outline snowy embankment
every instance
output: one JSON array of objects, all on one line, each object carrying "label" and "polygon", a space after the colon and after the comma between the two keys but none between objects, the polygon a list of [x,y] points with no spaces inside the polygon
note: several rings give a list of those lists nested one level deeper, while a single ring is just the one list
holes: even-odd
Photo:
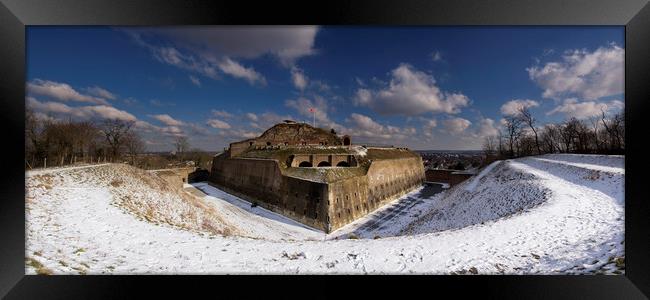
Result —
[{"label": "snowy embankment", "polygon": [[[177,274],[218,273],[338,273],[517,274],[624,273],[624,178],[623,157],[572,155],[547,155],[500,162],[476,177],[432,197],[418,199],[412,194],[403,198],[420,201],[407,209],[421,212],[401,214],[385,223],[401,230],[392,230],[395,236],[382,238],[321,240],[325,235],[288,221],[273,213],[246,207],[246,203],[213,187],[197,186],[210,194],[197,202],[180,195],[165,197],[155,184],[133,183],[114,165],[26,176],[27,194],[27,218],[26,273],[85,274],[131,274],[154,273]],[[155,203],[168,208],[148,222],[141,203]],[[193,221],[188,206],[196,208],[194,220],[213,220],[217,231]],[[127,182],[114,187],[105,185],[113,175]],[[274,240],[236,236],[266,234]],[[215,233],[226,229],[231,233],[225,236]]]}]

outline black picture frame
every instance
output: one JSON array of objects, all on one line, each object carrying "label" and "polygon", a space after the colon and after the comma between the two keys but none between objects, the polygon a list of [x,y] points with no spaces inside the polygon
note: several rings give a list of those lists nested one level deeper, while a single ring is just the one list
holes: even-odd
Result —
[{"label": "black picture frame", "polygon": [[[118,298],[133,297],[134,290],[147,289],[146,295],[187,295],[208,290],[214,297],[228,291],[247,296],[254,294],[267,296],[274,292],[287,297],[328,297],[398,293],[403,299],[411,294],[435,296],[447,293],[458,296],[474,295],[492,298],[580,298],[644,299],[650,293],[650,237],[648,233],[650,218],[649,202],[645,201],[644,172],[650,169],[644,155],[643,139],[647,136],[642,119],[648,110],[650,70],[648,62],[650,58],[650,6],[646,0],[607,1],[601,0],[554,0],[550,1],[510,0],[467,1],[383,0],[344,1],[262,2],[241,1],[215,2],[189,0],[155,1],[62,0],[56,1],[14,0],[0,0],[0,100],[2,109],[3,149],[0,203],[0,294],[10,299],[37,298]],[[237,276],[233,280],[244,281],[244,287],[236,288],[231,285],[233,277],[186,276],[25,276],[25,256],[24,155],[25,69],[25,25],[203,25],[207,24],[308,24],[331,25],[625,25],[625,109],[626,119],[625,198],[626,270],[624,276],[454,276],[380,277],[346,278],[330,276],[309,276],[297,277]],[[349,289],[349,292],[341,292],[339,287]],[[291,279],[290,284],[281,279]]]}]

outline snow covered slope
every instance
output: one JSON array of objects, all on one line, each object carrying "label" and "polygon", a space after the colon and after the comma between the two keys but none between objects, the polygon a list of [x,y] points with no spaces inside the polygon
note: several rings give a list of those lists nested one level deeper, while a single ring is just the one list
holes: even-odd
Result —
[{"label": "snow covered slope", "polygon": [[[417,208],[420,214],[410,212],[389,221],[400,230],[392,230],[392,237],[372,239],[372,230],[362,239],[339,239],[345,235],[325,236],[262,211],[254,211],[216,188],[201,186],[209,195],[201,199],[185,199],[139,177],[127,178],[113,165],[54,172],[45,174],[26,174],[27,196],[26,273],[85,274],[131,274],[154,273],[177,274],[218,273],[340,273],[515,274],[624,273],[624,179],[623,156],[548,155],[504,161],[497,164],[477,177],[434,196],[423,199],[408,210]],[[149,213],[140,207],[153,207],[142,203],[155,203],[165,208]],[[237,235],[265,234],[276,240],[242,237]],[[213,220],[212,226],[200,226],[200,220]],[[117,178],[123,181],[115,187],[109,184]],[[225,235],[214,233],[228,229]],[[155,216],[148,222],[146,215]]]}]

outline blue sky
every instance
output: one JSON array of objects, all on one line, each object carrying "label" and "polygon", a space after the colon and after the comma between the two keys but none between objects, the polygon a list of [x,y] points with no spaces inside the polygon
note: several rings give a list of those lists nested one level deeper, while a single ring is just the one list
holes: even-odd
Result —
[{"label": "blue sky", "polygon": [[480,149],[483,137],[496,134],[502,118],[522,106],[529,107],[541,125],[574,117],[587,120],[604,110],[611,114],[623,108],[624,27],[369,27],[313,26],[225,27],[221,26],[181,27],[79,27],[29,26],[27,32],[27,105],[43,118],[60,119],[87,119],[118,118],[132,121],[151,151],[170,150],[175,136],[186,135],[192,146],[206,150],[219,150],[231,142],[255,136],[272,125],[285,119],[313,122],[309,107],[316,108],[316,125],[352,135],[353,141],[407,146],[416,149]]}]

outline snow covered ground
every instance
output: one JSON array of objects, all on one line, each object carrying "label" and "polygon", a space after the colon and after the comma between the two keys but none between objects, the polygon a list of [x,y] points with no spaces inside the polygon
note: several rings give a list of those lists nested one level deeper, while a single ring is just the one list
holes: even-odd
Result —
[{"label": "snow covered ground", "polygon": [[357,273],[492,274],[541,274],[624,273],[624,156],[546,155],[504,161],[490,166],[477,176],[449,189],[431,196],[419,189],[366,217],[327,235],[259,207],[251,208],[247,202],[206,184],[194,184],[207,195],[188,198],[189,193],[165,188],[161,178],[120,164],[65,169],[40,173],[26,173],[26,272],[62,274],[241,274],[260,273],[283,274]]}]

